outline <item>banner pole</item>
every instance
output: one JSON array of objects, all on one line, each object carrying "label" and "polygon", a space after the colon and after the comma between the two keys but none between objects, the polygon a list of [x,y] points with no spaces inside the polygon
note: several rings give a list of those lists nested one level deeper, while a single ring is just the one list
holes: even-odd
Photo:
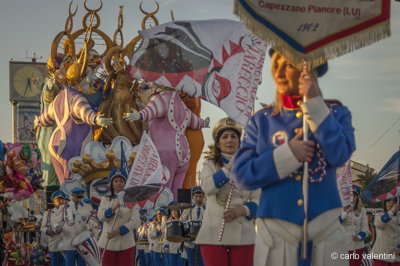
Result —
[{"label": "banner pole", "polygon": [[[308,251],[307,249],[308,237],[308,191],[309,167],[309,163],[304,161],[303,166],[303,173],[302,188],[303,194],[304,212],[303,233],[302,253],[302,257],[303,259],[307,259],[307,255]],[[306,141],[308,140],[308,136],[309,128],[306,119],[306,117],[307,116],[303,115],[303,140]],[[303,67],[307,69],[307,63],[303,58]],[[304,94],[303,97],[303,104],[307,99],[305,95]]]},{"label": "banner pole", "polygon": [[[303,232],[302,255],[302,259],[307,259],[307,255],[308,251],[307,252],[308,232],[308,181],[309,177],[308,172],[309,166],[308,162],[304,162],[303,165],[303,177],[302,184],[304,209],[304,213]],[[308,140],[308,124],[307,124],[305,116],[303,114],[303,140],[306,141]],[[303,96],[303,97],[303,102],[307,101],[305,96]]]},{"label": "banner pole", "polygon": [[[114,225],[116,221],[116,219],[118,215],[120,209],[119,207],[116,211],[111,227],[110,232],[113,230]],[[104,249],[101,255],[101,260],[102,260],[106,250],[108,246],[110,238],[109,240],[108,238]]]}]

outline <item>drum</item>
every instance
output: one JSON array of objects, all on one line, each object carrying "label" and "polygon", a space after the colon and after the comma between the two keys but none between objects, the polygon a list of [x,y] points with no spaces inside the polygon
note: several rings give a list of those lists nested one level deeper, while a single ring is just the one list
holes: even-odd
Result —
[{"label": "drum", "polygon": [[84,259],[87,264],[91,266],[101,266],[101,253],[96,241],[89,231],[84,231],[81,233],[73,239],[72,243],[75,247],[79,253]]},{"label": "drum", "polygon": [[201,224],[202,226],[202,221],[200,220],[191,220],[187,222],[187,235],[192,238],[195,238],[200,230]]},{"label": "drum", "polygon": [[184,227],[184,223],[182,221],[176,220],[171,220],[173,221],[169,221],[166,223],[167,231],[167,235],[166,239],[171,242],[183,242],[185,239]]}]

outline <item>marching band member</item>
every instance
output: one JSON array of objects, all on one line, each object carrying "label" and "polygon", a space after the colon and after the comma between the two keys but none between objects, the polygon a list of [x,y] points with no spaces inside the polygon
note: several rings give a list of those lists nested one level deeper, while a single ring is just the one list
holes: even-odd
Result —
[{"label": "marching band member", "polygon": [[365,209],[362,205],[360,197],[359,197],[361,189],[360,187],[353,185],[353,201],[351,205],[345,207],[344,211],[340,217],[340,220],[344,226],[347,232],[347,243],[349,250],[349,254],[355,253],[359,256],[349,256],[349,262],[350,266],[360,266],[363,258],[364,249],[365,245],[363,240],[370,235],[366,213]]},{"label": "marching band member", "polygon": [[138,250],[138,254],[139,266],[150,266],[150,260],[147,259],[147,254],[151,254],[149,252],[149,246],[147,234],[147,230],[146,217],[144,216],[140,216],[141,224],[137,231],[137,235],[138,241],[136,244],[137,250]]},{"label": "marching band member", "polygon": [[149,237],[150,229],[156,221],[155,222],[156,213],[148,218],[148,220],[146,228],[146,232],[149,243],[149,257],[146,256],[147,260],[148,258],[149,265],[154,265],[153,258],[153,247],[154,245],[152,243],[158,240],[154,239],[152,239]]},{"label": "marching band member", "polygon": [[[182,221],[198,220],[202,221],[205,213],[206,206],[204,203],[204,191],[200,186],[196,186],[191,189],[192,198],[195,202],[192,207],[183,211],[181,218]],[[204,265],[204,263],[201,255],[200,246],[195,244],[190,238],[184,244],[188,262],[189,266],[193,266],[197,265],[200,266]]]},{"label": "marching band member", "polygon": [[371,211],[367,211],[366,213],[368,221],[368,225],[370,233],[370,235],[363,241],[366,243],[366,247],[368,251],[369,254],[375,242],[376,238],[376,227],[374,223],[374,219],[375,219],[374,215]]},{"label": "marching band member", "polygon": [[127,174],[123,168],[116,168],[109,174],[110,187],[111,195],[102,197],[98,212],[98,218],[103,224],[103,229],[98,244],[101,249],[105,251],[102,260],[103,265],[133,265],[134,261],[135,245],[135,241],[133,229],[140,226],[139,212],[135,209],[130,209],[119,204],[117,197],[118,193],[124,189],[126,181]]},{"label": "marching band member", "polygon": [[87,224],[92,208],[89,204],[83,203],[82,200],[84,196],[85,190],[80,187],[76,187],[71,190],[72,196],[72,200],[65,205],[62,221],[64,223],[63,228],[63,234],[62,238],[63,250],[65,254],[66,258],[66,265],[72,266],[76,265],[81,266],[85,265],[85,262],[81,255],[77,252],[75,247],[72,244],[73,239],[78,235],[87,229]]},{"label": "marching band member", "polygon": [[158,266],[163,264],[162,253],[162,240],[161,242],[162,234],[163,232],[161,227],[163,218],[166,212],[162,209],[158,209],[156,215],[150,225],[148,229],[148,237],[150,246],[152,262],[151,266],[152,265]]},{"label": "marching band member", "polygon": [[[238,149],[240,144],[240,139],[243,128],[230,118],[223,118],[216,123],[213,130],[214,145],[207,159],[204,163],[199,179],[207,197],[207,206],[201,228],[196,240],[196,244],[200,244],[203,259],[206,266],[229,265],[251,266],[253,263],[253,257],[255,238],[255,231],[253,222],[257,209],[260,190],[250,191],[240,190],[235,186],[231,172],[231,159]],[[219,240],[219,234],[221,234],[221,240]]]},{"label": "marching band member", "polygon": [[[89,230],[92,234],[95,240],[98,241],[100,236],[101,230],[102,225],[97,216],[97,210],[95,209],[93,209],[88,220],[88,228]],[[92,201],[90,198],[87,198],[83,199],[83,202],[91,205],[92,207],[93,208]]]},{"label": "marching band member", "polygon": [[[325,102],[318,85],[316,75],[321,76],[327,71],[327,63],[310,72],[306,68],[302,71],[277,52],[271,51],[272,59],[272,74],[276,84],[276,100],[274,104],[259,111],[251,117],[246,128],[246,136],[235,157],[233,168],[235,179],[241,187],[252,190],[261,188],[262,192],[257,213],[256,228],[257,233],[254,260],[254,265],[296,265],[304,263],[316,265],[349,265],[347,260],[332,260],[330,256],[332,252],[347,254],[347,246],[343,245],[346,237],[346,231],[339,221],[342,206],[336,182],[336,168],[341,166],[348,160],[355,149],[354,130],[351,123],[351,112],[339,102]],[[302,182],[303,162],[309,162],[308,199],[308,250],[307,260],[303,260],[300,255],[305,215],[304,208]],[[310,130],[307,141],[302,140],[302,120],[303,113]],[[301,102],[302,96],[306,98],[305,102]]]},{"label": "marching band member", "polygon": [[51,199],[55,207],[45,212],[42,220],[41,229],[41,233],[48,236],[48,247],[50,254],[51,265],[56,266],[65,265],[65,260],[62,254],[58,244],[62,241],[63,234],[61,234],[62,230],[61,219],[63,210],[62,206],[64,198],[62,191],[58,190],[51,195]]},{"label": "marching band member", "polygon": [[[398,229],[395,228],[399,226],[398,219],[399,221],[399,205],[397,201],[396,203],[397,197],[383,201],[384,212],[377,215],[375,219],[375,225],[377,230],[377,234],[375,243],[372,249],[371,253],[376,254],[382,254],[386,255],[387,259],[374,259],[374,266],[400,266],[400,249],[399,236],[395,234],[399,234]],[[392,258],[388,257],[392,255]]]},{"label": "marching band member", "polygon": [[[181,256],[180,248],[182,243],[178,242],[172,242],[167,240],[167,228],[165,223],[163,226],[164,236],[165,234],[164,241],[164,248],[166,259],[166,265],[173,266],[183,266],[185,265],[185,261]],[[170,216],[168,220],[168,221],[179,220],[180,220],[180,211],[176,209],[171,209],[170,212]],[[174,205],[179,203],[177,201],[173,201],[169,203],[169,205]]]}]

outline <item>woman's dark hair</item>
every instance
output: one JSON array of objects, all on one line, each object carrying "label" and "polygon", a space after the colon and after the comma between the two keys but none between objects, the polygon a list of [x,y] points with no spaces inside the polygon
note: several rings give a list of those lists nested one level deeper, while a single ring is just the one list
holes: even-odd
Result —
[{"label": "woman's dark hair", "polygon": [[205,159],[209,160],[213,160],[216,164],[218,166],[222,168],[223,166],[223,160],[220,148],[218,146],[219,140],[223,133],[228,130],[231,130],[237,134],[240,143],[241,134],[238,131],[233,128],[226,128],[224,129],[219,131],[217,137],[216,136],[217,141],[215,141],[213,145],[209,145],[209,151],[205,152],[206,156],[205,155]]},{"label": "woman's dark hair", "polygon": [[386,203],[391,201],[397,198],[393,198],[391,199],[387,199],[383,201],[383,208],[386,213],[388,210],[386,207]]},{"label": "woman's dark hair", "polygon": [[113,188],[113,184],[112,184],[115,178],[122,178],[126,184],[126,181],[124,177],[122,176],[116,175],[118,176],[115,176],[111,179],[110,184],[111,198],[110,196],[109,200],[112,201],[110,200],[116,196]]}]

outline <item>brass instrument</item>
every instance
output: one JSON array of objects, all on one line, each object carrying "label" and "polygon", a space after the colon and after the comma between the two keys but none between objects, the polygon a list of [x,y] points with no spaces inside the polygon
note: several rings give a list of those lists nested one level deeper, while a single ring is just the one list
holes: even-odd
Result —
[{"label": "brass instrument", "polygon": [[139,245],[149,245],[149,241],[146,239],[139,239],[136,244]]}]

